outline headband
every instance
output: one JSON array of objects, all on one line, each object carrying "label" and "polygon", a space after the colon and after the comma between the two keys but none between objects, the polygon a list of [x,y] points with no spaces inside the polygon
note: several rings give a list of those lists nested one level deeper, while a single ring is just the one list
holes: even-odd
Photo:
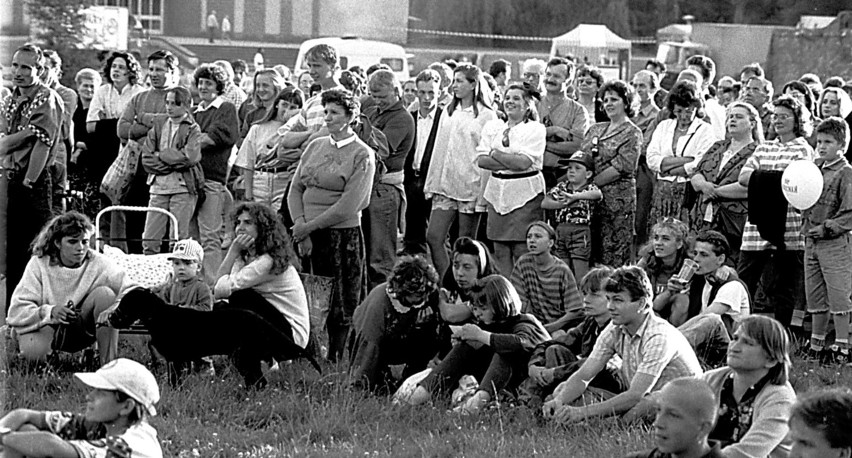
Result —
[{"label": "headband", "polygon": [[487,256],[486,251],[487,249],[483,243],[477,240],[473,240],[473,242],[476,246],[478,251],[478,255],[480,263],[480,275],[484,274],[487,263]]}]

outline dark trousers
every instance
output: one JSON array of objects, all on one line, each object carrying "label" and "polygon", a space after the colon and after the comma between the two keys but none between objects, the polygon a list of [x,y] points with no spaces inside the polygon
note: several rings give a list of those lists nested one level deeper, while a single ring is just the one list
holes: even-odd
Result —
[{"label": "dark trousers", "polygon": [[426,199],[423,191],[423,187],[413,183],[407,182],[405,185],[406,201],[404,245],[405,252],[411,254],[427,254],[426,230],[428,226],[432,203],[431,199]]},{"label": "dark trousers", "polygon": [[52,216],[52,184],[50,174],[46,168],[39,178],[28,187],[23,185],[24,172],[15,172],[10,178],[7,174],[7,193],[5,197],[7,201],[6,219],[7,225],[6,237],[7,287],[7,305],[11,299],[11,295],[21,278],[31,255],[30,248],[31,244],[42,228]]},{"label": "dark trousers", "polygon": [[493,399],[502,389],[515,389],[523,380],[527,374],[528,355],[514,354],[496,354],[490,346],[483,346],[477,349],[463,342],[456,345],[442,361],[421,384],[425,388],[431,393],[448,392],[454,388],[464,374],[469,374],[475,377],[479,382],[479,389],[490,393]]},{"label": "dark trousers", "polygon": [[798,308],[804,310],[805,303],[804,296],[804,271],[803,262],[804,252],[795,250],[765,250],[761,251],[741,251],[738,267],[739,277],[747,287],[752,298],[756,298],[759,284],[768,298],[768,308],[763,308],[761,304],[754,304],[752,313],[774,313],[774,317],[786,327],[790,326],[794,309]]}]

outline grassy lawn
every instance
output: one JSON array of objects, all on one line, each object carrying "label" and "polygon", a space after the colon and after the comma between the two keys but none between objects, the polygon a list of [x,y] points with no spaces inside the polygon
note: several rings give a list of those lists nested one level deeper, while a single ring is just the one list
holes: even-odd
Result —
[{"label": "grassy lawn", "polygon": [[[217,362],[218,378],[208,378],[193,374],[180,389],[170,389],[160,375],[162,397],[158,407],[159,415],[150,422],[158,431],[166,457],[323,457],[352,456],[389,457],[616,457],[651,445],[646,427],[621,425],[615,420],[593,421],[565,428],[544,423],[523,408],[498,406],[474,417],[465,417],[449,412],[446,402],[418,408],[395,407],[386,399],[348,390],[342,382],[343,368],[327,366],[322,377],[303,361],[281,366],[281,370],[270,375],[270,387],[263,391],[247,392],[238,386],[242,379],[223,362]],[[86,390],[71,374],[81,367],[72,359],[64,359],[53,369],[27,366],[14,356],[11,349],[2,349],[3,366],[0,370],[0,381],[5,388],[0,396],[4,412],[15,407],[58,410],[82,411]],[[798,393],[832,385],[851,385],[852,369],[823,368],[803,361],[794,361],[792,382]],[[123,338],[119,354],[147,363],[150,359],[138,336]]]}]

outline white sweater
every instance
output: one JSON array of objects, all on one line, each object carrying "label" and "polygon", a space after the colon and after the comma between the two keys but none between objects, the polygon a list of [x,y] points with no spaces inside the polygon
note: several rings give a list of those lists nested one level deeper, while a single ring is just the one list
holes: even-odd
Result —
[{"label": "white sweater", "polygon": [[118,295],[125,287],[125,273],[113,261],[94,251],[90,250],[82,265],[77,268],[68,268],[51,261],[49,256],[31,257],[20,282],[13,291],[6,323],[18,334],[33,332],[44,326],[59,322],[50,318],[54,305],[66,305],[70,300],[76,305],[81,303],[91,291],[102,286],[108,287]]}]

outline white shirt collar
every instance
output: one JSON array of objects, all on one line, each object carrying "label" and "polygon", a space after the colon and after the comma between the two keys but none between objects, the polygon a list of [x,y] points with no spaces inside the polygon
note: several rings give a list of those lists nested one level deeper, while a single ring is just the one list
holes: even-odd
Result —
[{"label": "white shirt collar", "polygon": [[198,106],[196,110],[195,111],[196,113],[206,111],[206,110],[212,108],[210,107],[217,109],[221,106],[224,101],[224,100],[221,96],[217,96],[212,102],[205,107],[203,107],[200,103]]},{"label": "white shirt collar", "polygon": [[329,140],[332,146],[333,146],[339,149],[352,143],[356,140],[357,136],[358,135],[351,135],[351,136],[344,139],[340,141],[336,141],[330,136],[329,135]]}]

